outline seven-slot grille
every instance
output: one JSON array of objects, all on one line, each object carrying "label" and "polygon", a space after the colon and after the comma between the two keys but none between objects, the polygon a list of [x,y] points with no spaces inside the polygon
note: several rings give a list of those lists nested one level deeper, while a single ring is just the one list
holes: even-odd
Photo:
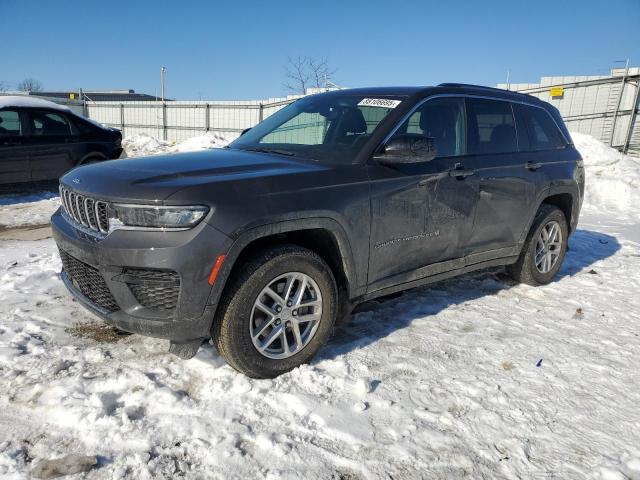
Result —
[{"label": "seven-slot grille", "polygon": [[62,204],[67,215],[75,222],[93,231],[105,234],[109,231],[108,207],[108,203],[103,201],[97,200],[90,197],[78,194],[60,184],[60,196]]}]

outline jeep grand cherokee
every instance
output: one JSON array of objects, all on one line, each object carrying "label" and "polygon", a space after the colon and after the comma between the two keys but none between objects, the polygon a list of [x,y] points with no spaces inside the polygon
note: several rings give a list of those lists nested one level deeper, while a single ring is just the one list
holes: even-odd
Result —
[{"label": "jeep grand cherokee", "polygon": [[75,169],[60,179],[62,206],[51,218],[63,265],[62,278],[73,295],[107,322],[127,331],[170,339],[170,351],[189,359],[209,336],[230,366],[254,378],[274,377],[310,360],[328,339],[335,324],[342,322],[359,302],[479,269],[505,265],[514,279],[534,285],[548,284],[560,269],[567,247],[567,238],[576,228],[584,190],[584,166],[556,108],[533,97],[490,88],[446,83],[436,87],[352,89],[304,97],[265,119],[222,150],[105,162]]}]

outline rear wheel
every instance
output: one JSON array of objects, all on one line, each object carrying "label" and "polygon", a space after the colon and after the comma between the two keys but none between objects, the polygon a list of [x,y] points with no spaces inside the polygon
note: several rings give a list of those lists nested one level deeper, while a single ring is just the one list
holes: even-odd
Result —
[{"label": "rear wheel", "polygon": [[532,285],[541,285],[550,283],[559,270],[567,250],[568,230],[566,218],[560,209],[551,205],[543,204],[538,212],[524,245],[521,254],[516,263],[508,267],[508,272],[515,280]]},{"label": "rear wheel", "polygon": [[337,291],[335,281],[330,269],[321,257],[309,250],[293,245],[285,245],[272,248],[257,255],[243,265],[232,279],[216,315],[212,329],[212,336],[214,344],[227,363],[240,372],[255,378],[271,378],[286,372],[310,360],[326,342],[330,336],[335,321]]}]

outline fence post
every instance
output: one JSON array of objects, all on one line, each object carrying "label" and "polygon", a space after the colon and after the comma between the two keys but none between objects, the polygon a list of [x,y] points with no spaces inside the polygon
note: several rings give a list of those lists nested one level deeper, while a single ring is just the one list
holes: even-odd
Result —
[{"label": "fence post", "polygon": [[609,146],[613,147],[613,144],[615,136],[615,131],[617,120],[618,115],[623,97],[628,73],[628,60],[627,65],[625,69],[625,73],[623,74],[621,84],[621,89],[617,101],[616,106],[613,117],[612,125],[612,129],[609,141]]},{"label": "fence post", "polygon": [[264,118],[264,105],[265,104],[261,103],[259,105],[259,122],[262,122]]},{"label": "fence post", "polygon": [[210,129],[210,104],[208,103],[206,103],[205,108],[205,130],[207,133]]},{"label": "fence post", "polygon": [[120,103],[120,123],[122,136],[124,137],[125,123],[124,108],[124,104],[122,103]]},{"label": "fence post", "polygon": [[630,114],[629,122],[626,135],[625,142],[623,148],[623,154],[628,152],[631,139],[638,109],[638,103],[640,92],[640,76],[636,83],[636,91],[633,99],[632,108]]},{"label": "fence post", "polygon": [[166,106],[166,102],[163,101],[162,106],[162,120],[163,136],[163,140],[167,141],[167,127]]}]

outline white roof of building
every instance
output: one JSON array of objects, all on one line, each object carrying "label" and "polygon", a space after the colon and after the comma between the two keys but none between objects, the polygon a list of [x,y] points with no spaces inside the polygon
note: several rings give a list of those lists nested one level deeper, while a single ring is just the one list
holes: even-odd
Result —
[{"label": "white roof of building", "polygon": [[15,96],[0,96],[0,108],[14,107],[43,108],[54,109],[68,112],[72,111],[68,107],[51,102],[43,99],[30,96],[23,96],[17,95]]}]

